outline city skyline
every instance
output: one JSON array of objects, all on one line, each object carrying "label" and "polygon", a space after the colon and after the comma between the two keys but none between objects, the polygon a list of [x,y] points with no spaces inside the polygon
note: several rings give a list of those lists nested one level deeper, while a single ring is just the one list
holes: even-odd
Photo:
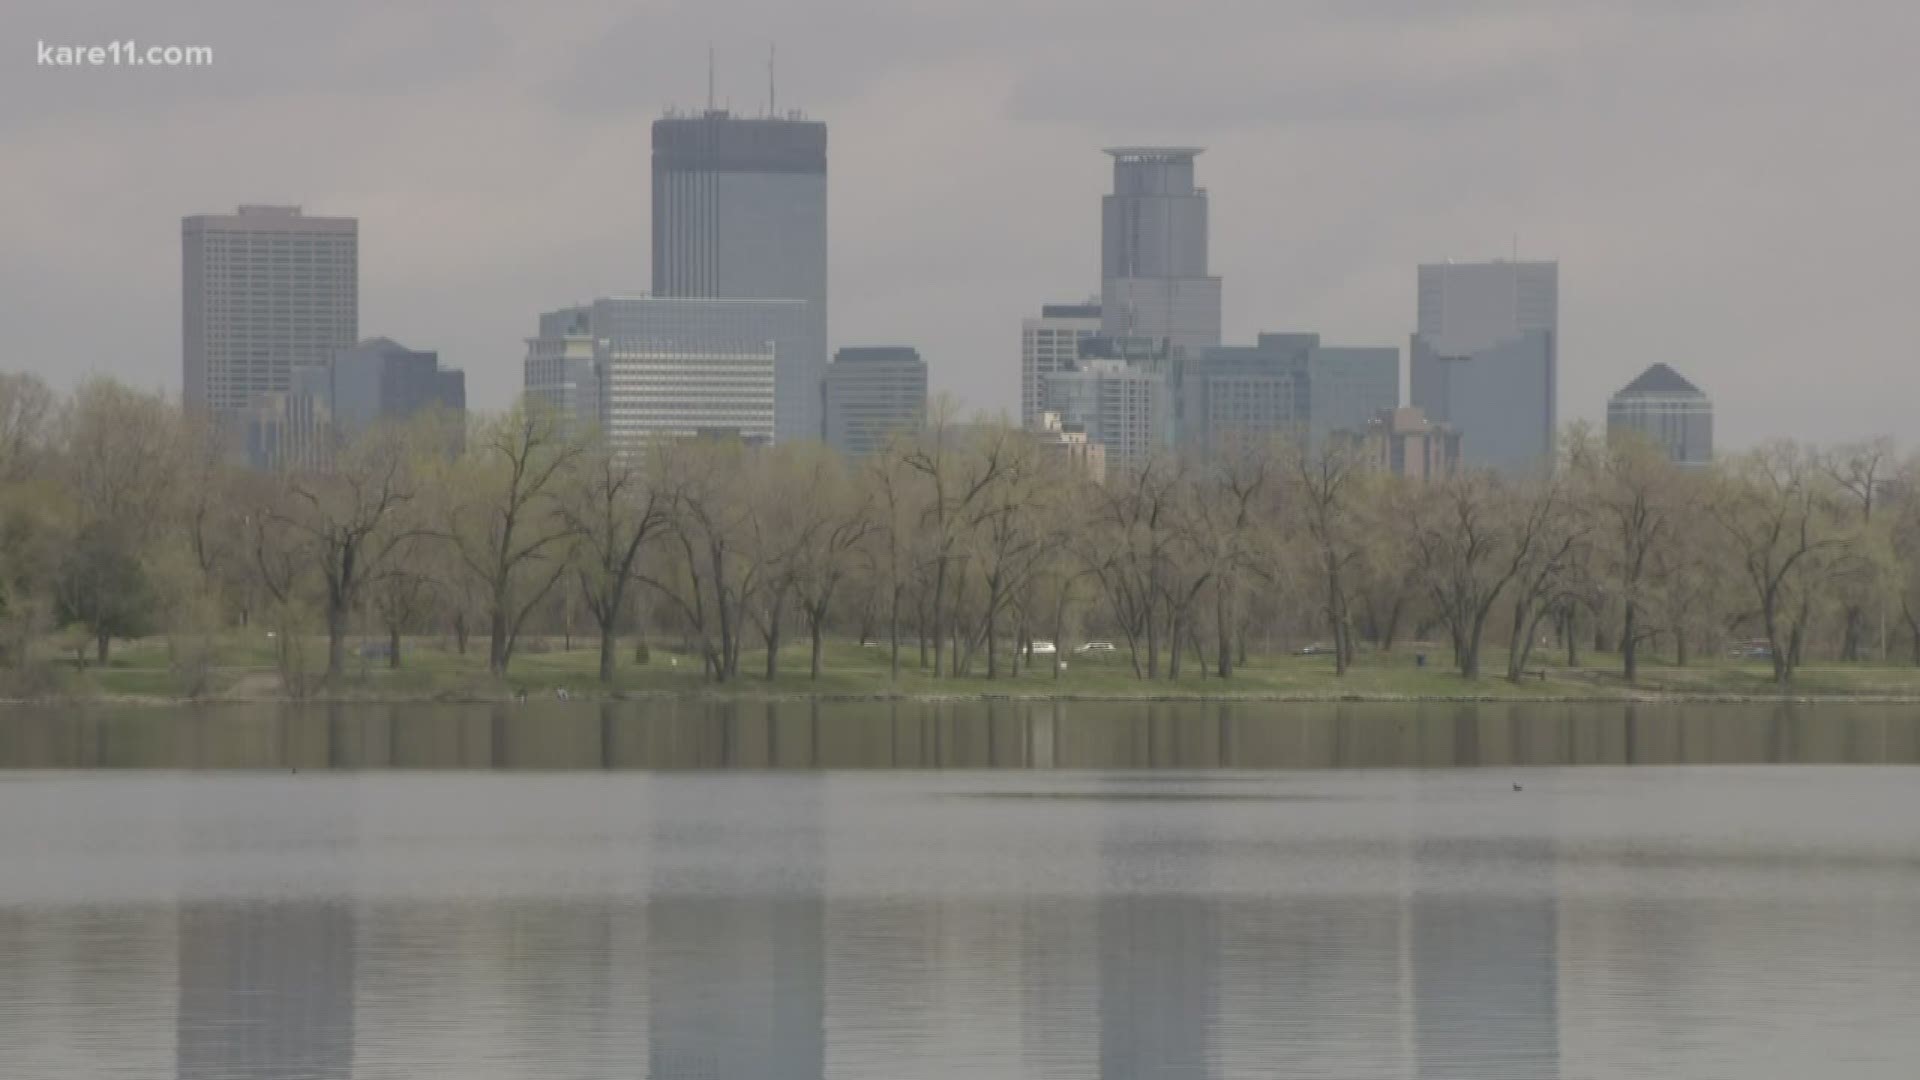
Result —
[{"label": "city skyline", "polygon": [[[1920,386],[1899,356],[1902,303],[1917,273],[1896,257],[1913,225],[1904,207],[1920,163],[1883,142],[1915,76],[1897,62],[1905,9],[1862,9],[1826,36],[1807,34],[1809,16],[1779,7],[1666,13],[1283,15],[1236,9],[1181,25],[1220,62],[1176,72],[1150,62],[1164,15],[1101,23],[1102,52],[1138,74],[1094,92],[1039,46],[1086,20],[1042,12],[1030,40],[1007,40],[965,20],[932,34],[925,14],[893,12],[856,35],[863,66],[825,29],[757,4],[656,19],[541,20],[502,13],[400,24],[376,46],[357,32],[371,7],[271,32],[263,13],[192,6],[151,13],[129,4],[110,23],[116,35],[214,44],[223,63],[204,72],[4,70],[0,99],[43,102],[35,113],[0,111],[16,160],[1,213],[15,242],[0,259],[0,309],[27,367],[66,387],[92,372],[178,393],[177,221],[184,215],[266,200],[361,220],[361,326],[432,346],[469,374],[472,405],[499,409],[518,386],[527,314],[645,287],[647,125],[667,107],[699,101],[708,39],[717,43],[719,98],[751,116],[763,94],[765,42],[780,41],[780,100],[834,126],[832,345],[911,339],[929,360],[934,392],[1016,416],[1019,387],[1004,362],[1013,327],[1042,300],[1084,295],[1095,267],[1088,193],[1106,187],[1098,147],[1153,142],[1203,145],[1215,227],[1209,269],[1225,281],[1225,342],[1248,342],[1259,329],[1310,325],[1339,341],[1401,341],[1409,331],[1410,265],[1508,253],[1557,259],[1566,269],[1560,419],[1601,421],[1609,393],[1651,362],[1677,362],[1717,390],[1720,441],[1732,450],[1775,434],[1834,441],[1861,429],[1902,431],[1896,400]],[[5,16],[27,38],[86,39],[112,14],[44,7]],[[350,93],[319,94],[307,71],[366,71]],[[1836,199],[1834,160],[1881,156]],[[103,304],[116,313],[75,348],[69,329]],[[487,124],[434,124],[454,98]],[[1807,129],[1798,154],[1777,153],[1781,128]],[[1675,103],[1675,88],[1705,83],[1722,89]],[[435,53],[402,73],[382,56]],[[1610,77],[1629,54],[1639,75],[1630,86]],[[262,152],[227,158],[215,149],[252,144]]]}]

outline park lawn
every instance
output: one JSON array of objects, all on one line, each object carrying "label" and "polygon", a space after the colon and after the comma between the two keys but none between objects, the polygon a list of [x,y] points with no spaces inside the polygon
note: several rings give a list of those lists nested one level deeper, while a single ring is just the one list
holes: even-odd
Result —
[{"label": "park lawn", "polygon": [[[559,638],[523,641],[504,679],[494,679],[485,671],[485,642],[472,639],[464,656],[442,637],[404,639],[401,668],[391,669],[383,657],[362,657],[359,647],[385,639],[352,639],[344,678],[319,692],[325,697],[355,700],[487,700],[525,694],[683,694],[872,696],[1181,697],[1612,699],[1641,695],[1768,697],[1780,694],[1765,661],[1709,659],[1682,668],[1656,658],[1643,661],[1638,685],[1629,688],[1621,679],[1618,656],[1588,653],[1574,669],[1537,654],[1532,666],[1546,676],[1513,683],[1504,679],[1504,651],[1490,651],[1483,677],[1469,681],[1444,666],[1445,655],[1429,654],[1427,666],[1417,666],[1411,650],[1362,655],[1345,677],[1337,676],[1330,656],[1254,656],[1224,682],[1187,657],[1179,680],[1136,678],[1126,652],[1071,655],[1057,680],[1045,659],[1011,677],[1009,657],[1001,656],[1001,678],[986,679],[984,657],[977,655],[971,675],[937,679],[919,669],[917,645],[903,643],[899,678],[889,678],[887,649],[835,640],[824,648],[822,677],[808,677],[810,646],[803,637],[782,647],[777,678],[764,680],[765,649],[744,650],[739,680],[719,687],[703,678],[699,659],[654,643],[648,664],[635,664],[633,643],[623,641],[612,687],[597,684],[598,643],[590,637],[576,637],[568,650]],[[186,680],[174,671],[163,639],[116,643],[108,665],[67,672],[62,681],[73,694],[146,699],[178,698],[187,694]],[[257,632],[235,632],[212,643],[205,696],[254,699],[281,696],[276,643]],[[1787,692],[1792,695],[1920,697],[1920,667],[1887,662],[1804,666]],[[316,637],[302,640],[308,672],[315,678],[324,671],[325,641]]]}]

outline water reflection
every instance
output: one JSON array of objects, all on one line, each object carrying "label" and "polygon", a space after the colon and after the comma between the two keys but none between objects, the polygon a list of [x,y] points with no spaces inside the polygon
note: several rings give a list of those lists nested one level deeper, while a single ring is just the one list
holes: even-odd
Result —
[{"label": "water reflection", "polygon": [[[650,1076],[699,1078],[761,1077],[817,1080],[824,1075],[825,968],[823,899],[820,892],[822,783],[818,776],[781,779],[771,790],[751,789],[718,793],[709,782],[655,785],[650,864],[674,869],[655,879],[646,908],[650,1005],[648,1017]],[[781,761],[783,753],[811,758],[810,723],[795,732],[795,718],[764,710],[759,724],[743,727],[759,738],[768,761]],[[772,831],[729,829],[727,820],[740,815],[772,825]],[[728,840],[760,831],[759,842],[736,848]]]},{"label": "water reflection", "polygon": [[[1422,836],[1411,842],[1412,879],[1407,898],[1417,1076],[1444,1080],[1552,1080],[1560,1075],[1558,1036],[1558,923],[1553,840],[1535,834],[1539,816],[1552,814],[1550,789],[1494,803],[1487,824],[1496,839]],[[1498,881],[1497,892],[1485,884]]]},{"label": "water reflection", "polygon": [[905,768],[1112,769],[1432,768],[1495,765],[1920,763],[1920,710],[1898,705],[1154,702],[695,701],[664,699],[593,704],[390,705],[8,708],[0,712],[0,768],[829,769]]},{"label": "water reflection", "polygon": [[338,902],[294,901],[265,903],[187,905],[180,911],[177,1066],[179,1080],[212,1080],[229,1077],[278,1076],[333,1080],[352,1076],[354,1039],[354,919],[347,905]]},{"label": "water reflection", "polygon": [[[760,706],[740,714],[731,752],[787,770],[653,774],[13,774],[0,779],[0,865],[39,868],[0,876],[0,1075],[217,1080],[502,1080],[524,1076],[886,1078],[1434,1077],[1837,1076],[1907,1080],[1919,1055],[1920,790],[1901,769],[1467,770],[1266,774],[1216,771],[1193,763],[1227,744],[1142,709],[1125,736],[1179,753],[1190,768],[1172,772],[841,773],[807,767],[832,754],[832,724]],[[1450,716],[1439,739],[1477,754],[1535,752],[1508,730]],[[520,734],[483,712],[463,722],[504,731],[508,755]],[[346,715],[345,740],[388,735]],[[1022,732],[1007,713],[994,737]]]}]

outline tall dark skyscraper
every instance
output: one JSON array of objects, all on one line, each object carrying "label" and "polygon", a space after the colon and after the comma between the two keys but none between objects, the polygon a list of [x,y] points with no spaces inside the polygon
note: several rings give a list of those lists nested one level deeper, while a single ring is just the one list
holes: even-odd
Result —
[{"label": "tall dark skyscraper", "polygon": [[1113,192],[1102,199],[1102,330],[1109,335],[1139,335],[1161,340],[1172,348],[1192,350],[1221,343],[1221,281],[1208,273],[1208,204],[1206,191],[1194,185],[1194,161],[1200,149],[1175,147],[1123,147],[1105,151],[1114,159]]},{"label": "tall dark skyscraper", "polygon": [[826,124],[796,116],[747,118],[711,108],[697,116],[665,116],[653,125],[652,254],[653,293],[663,297],[806,300],[806,345],[801,355],[776,356],[776,440],[818,439],[821,428],[821,382],[827,365],[827,213]]}]

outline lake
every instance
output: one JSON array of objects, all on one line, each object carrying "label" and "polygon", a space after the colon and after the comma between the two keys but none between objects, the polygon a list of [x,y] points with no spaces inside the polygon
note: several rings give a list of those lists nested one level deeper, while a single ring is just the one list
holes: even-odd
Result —
[{"label": "lake", "polygon": [[1747,706],[998,703],[541,703],[516,706],[0,710],[0,1077],[268,1078],[1007,1077],[1893,1078],[1920,1074],[1920,708],[1880,705]]}]

